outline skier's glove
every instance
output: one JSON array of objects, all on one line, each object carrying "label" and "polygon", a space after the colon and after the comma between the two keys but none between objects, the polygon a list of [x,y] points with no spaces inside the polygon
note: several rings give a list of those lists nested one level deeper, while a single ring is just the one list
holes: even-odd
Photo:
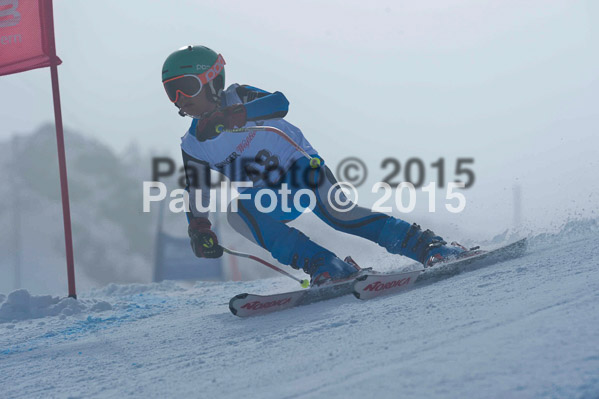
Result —
[{"label": "skier's glove", "polygon": [[242,104],[238,104],[217,110],[205,117],[199,120],[196,126],[196,137],[212,137],[219,133],[224,129],[231,129],[237,127],[243,127],[247,122],[247,112],[245,106]]},{"label": "skier's glove", "polygon": [[202,258],[218,258],[222,256],[223,252],[223,248],[218,243],[217,235],[210,229],[211,225],[210,221],[206,218],[200,218],[191,219],[188,229],[188,232],[192,249],[196,256]]}]

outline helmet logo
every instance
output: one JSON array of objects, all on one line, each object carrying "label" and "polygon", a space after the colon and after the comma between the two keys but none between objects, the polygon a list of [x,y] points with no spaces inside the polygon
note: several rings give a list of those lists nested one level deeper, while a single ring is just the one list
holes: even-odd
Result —
[{"label": "helmet logo", "polygon": [[205,79],[207,81],[202,83],[206,83],[212,80],[223,70],[225,63],[224,58],[219,54],[217,59],[210,69],[203,73]]},{"label": "helmet logo", "polygon": [[204,70],[209,69],[209,66],[207,65],[200,64],[196,64],[196,70]]}]

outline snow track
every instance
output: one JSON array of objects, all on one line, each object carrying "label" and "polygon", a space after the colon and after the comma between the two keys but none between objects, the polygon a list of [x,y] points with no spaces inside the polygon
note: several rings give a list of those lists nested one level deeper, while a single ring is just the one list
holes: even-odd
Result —
[{"label": "snow track", "polygon": [[436,398],[474,397],[491,398],[598,398],[599,392],[599,258],[595,244],[599,236],[596,223],[578,223],[575,227],[583,231],[531,238],[531,250],[525,257],[447,279],[400,295],[363,302],[349,296],[250,319],[240,319],[228,313],[228,298],[240,292],[270,292],[294,288],[289,281],[274,279],[242,283],[200,283],[187,291],[169,283],[140,286],[112,286],[82,296],[82,301],[110,303],[110,309],[102,311],[87,309],[75,314],[0,323],[0,384],[3,398],[94,397],[230,397],[291,398],[327,397]]}]

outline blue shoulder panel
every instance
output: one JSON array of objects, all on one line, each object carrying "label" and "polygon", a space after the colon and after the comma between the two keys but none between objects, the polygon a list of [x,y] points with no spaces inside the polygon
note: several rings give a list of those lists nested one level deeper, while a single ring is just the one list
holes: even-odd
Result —
[{"label": "blue shoulder panel", "polygon": [[242,87],[251,91],[257,92],[259,93],[263,93],[270,94],[270,93],[266,91],[253,86],[245,85],[242,86]]},{"label": "blue shoulder panel", "polygon": [[276,92],[256,99],[245,104],[245,106],[247,113],[247,120],[259,120],[277,118],[282,118],[288,113],[289,103],[285,96],[280,92]]}]

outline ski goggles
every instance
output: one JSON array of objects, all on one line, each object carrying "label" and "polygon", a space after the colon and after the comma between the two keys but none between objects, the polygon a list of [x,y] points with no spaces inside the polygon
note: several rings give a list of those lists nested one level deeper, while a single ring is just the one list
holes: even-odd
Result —
[{"label": "ski goggles", "polygon": [[200,74],[187,74],[168,79],[163,82],[165,90],[171,102],[176,103],[178,100],[180,95],[187,97],[196,97],[202,90],[203,86],[215,78],[223,69],[226,63],[221,55],[219,54],[214,64],[206,71]]}]

